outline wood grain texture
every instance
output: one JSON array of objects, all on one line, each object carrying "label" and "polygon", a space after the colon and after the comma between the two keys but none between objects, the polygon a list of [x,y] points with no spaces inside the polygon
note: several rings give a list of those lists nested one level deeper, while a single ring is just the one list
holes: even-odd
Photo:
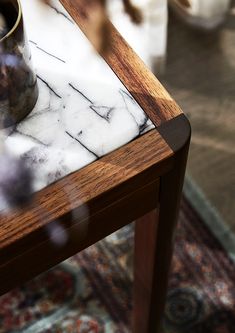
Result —
[{"label": "wood grain texture", "polygon": [[[154,282],[158,282],[153,280],[154,276],[154,266],[156,262],[157,228],[158,230],[158,218],[159,210],[156,209],[138,219],[135,223],[135,241],[134,264],[134,300],[133,323],[133,333],[142,333],[149,332],[150,311],[151,307],[152,287]],[[154,194],[157,198],[157,193]]]},{"label": "wood grain texture", "polygon": [[[111,68],[142,108],[152,121],[157,127],[169,120],[181,114],[183,112],[180,108],[153,74],[145,65],[110,22],[108,23],[110,34],[110,44],[108,52],[102,56]],[[99,0],[59,0],[86,36],[89,35],[89,31],[94,17],[94,13],[100,5]]]},{"label": "wood grain texture", "polygon": [[41,231],[43,227],[52,223],[67,214],[74,214],[80,218],[85,214],[88,206],[90,216],[105,208],[113,202],[144,185],[154,180],[162,174],[173,167],[173,160],[169,159],[173,153],[162,139],[160,135],[156,130],[152,130],[139,138],[84,168],[72,174],[44,189],[36,194],[31,206],[23,210],[18,210],[0,218],[0,261],[8,257],[33,245],[33,242],[43,240],[46,236]]},{"label": "wood grain texture", "polygon": [[[138,331],[140,326],[135,322],[135,332],[147,333],[157,332],[165,300],[169,264],[171,259],[173,236],[178,209],[178,202],[180,197],[190,132],[181,110],[158,81],[128,45],[112,25],[108,22],[111,35],[110,49],[104,58],[138,103],[157,127],[153,130],[80,170],[49,186],[36,194],[31,206],[0,217],[0,294],[30,279],[134,220],[154,209],[159,208],[159,219],[153,219],[144,233],[145,226],[139,224],[140,232],[137,232],[138,243],[146,244],[146,253],[136,251],[137,261],[141,268],[144,258],[149,258],[146,274],[146,287],[139,291],[139,302],[145,314],[142,329]],[[85,34],[88,31],[98,0],[60,0]],[[61,237],[63,229],[67,238],[63,246],[56,246],[51,236],[50,230],[56,230],[56,235]],[[141,302],[142,297],[146,297],[146,302]],[[148,238],[151,243],[147,248]],[[58,225],[63,228],[57,230]],[[137,275],[141,275],[141,269]],[[138,311],[137,307],[133,310]]]},{"label": "wood grain texture", "polygon": [[65,231],[67,236],[67,242],[61,246],[55,246],[45,233],[43,240],[39,237],[29,246],[23,249],[18,246],[17,250],[10,255],[10,252],[4,261],[1,257],[0,272],[1,281],[0,286],[0,295],[5,293],[16,286],[27,281],[71,256],[89,246],[139,217],[143,215],[148,211],[154,208],[158,199],[159,187],[159,178],[153,182],[145,185],[137,190],[128,192],[127,196],[122,196],[119,200],[113,201],[111,204],[91,215],[87,214],[80,214],[79,220],[73,220],[71,215],[65,216],[64,221],[60,221],[60,225],[65,227]]},{"label": "wood grain texture", "polygon": [[[135,264],[134,287],[134,328],[133,332],[138,333],[161,332],[161,321],[163,314],[167,291],[170,265],[172,257],[174,242],[174,235],[177,223],[180,202],[190,139],[190,131],[187,131],[185,136],[188,139],[183,142],[181,147],[174,156],[174,168],[164,175],[160,176],[160,188],[158,209],[137,220],[136,224],[135,247]],[[170,121],[170,126],[174,126],[174,122]],[[181,119],[180,123],[182,127]]]}]

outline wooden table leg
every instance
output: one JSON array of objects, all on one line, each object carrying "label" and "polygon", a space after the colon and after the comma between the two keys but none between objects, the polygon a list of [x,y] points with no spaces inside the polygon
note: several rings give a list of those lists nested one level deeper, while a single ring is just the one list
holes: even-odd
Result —
[{"label": "wooden table leg", "polygon": [[135,226],[135,241],[134,264],[134,304],[133,315],[134,319],[133,326],[133,333],[160,333],[161,318],[163,314],[167,290],[168,278],[173,249],[174,235],[178,214],[187,157],[188,145],[185,145],[177,154],[175,157],[174,169],[160,179],[160,197],[159,208],[138,219]]},{"label": "wooden table leg", "polygon": [[158,211],[154,210],[135,222],[135,241],[134,264],[134,314],[133,333],[147,333],[152,321],[149,315],[151,306],[155,307],[156,305],[152,304],[152,294],[154,275],[154,267],[156,247],[156,241],[158,221]]}]

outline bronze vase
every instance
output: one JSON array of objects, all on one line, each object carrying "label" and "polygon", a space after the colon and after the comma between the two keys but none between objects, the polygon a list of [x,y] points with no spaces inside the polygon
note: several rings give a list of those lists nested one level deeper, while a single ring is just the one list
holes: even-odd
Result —
[{"label": "bronze vase", "polygon": [[0,10],[2,21],[5,25],[1,30],[7,32],[0,38],[0,128],[6,128],[16,124],[29,114],[35,105],[38,97],[38,90],[36,76],[31,67],[31,57],[28,42],[25,34],[23,20],[22,9],[19,0],[0,0]]}]

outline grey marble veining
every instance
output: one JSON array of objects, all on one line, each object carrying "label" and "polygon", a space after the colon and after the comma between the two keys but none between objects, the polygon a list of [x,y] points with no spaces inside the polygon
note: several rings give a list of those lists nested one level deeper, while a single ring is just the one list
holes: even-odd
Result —
[{"label": "grey marble veining", "polygon": [[83,167],[117,148],[122,146],[152,128],[153,125],[103,60],[95,53],[82,33],[58,1],[54,1],[49,9],[37,0],[22,0],[25,25],[32,53],[32,58],[38,79],[39,91],[39,98],[35,107],[29,116],[18,125],[5,141],[8,149],[16,155],[25,159],[34,172],[35,177],[34,190],[39,190],[53,182]]}]

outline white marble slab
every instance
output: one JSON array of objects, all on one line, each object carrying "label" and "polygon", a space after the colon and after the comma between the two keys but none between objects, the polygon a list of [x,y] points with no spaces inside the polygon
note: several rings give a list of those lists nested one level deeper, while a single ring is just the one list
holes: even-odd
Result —
[{"label": "white marble slab", "polygon": [[60,4],[58,0],[53,1],[52,7],[48,9],[37,0],[22,0],[25,25],[32,54],[32,58],[38,78],[39,91],[39,98],[35,108],[29,116],[17,126],[16,130],[6,139],[6,147],[16,155],[26,159],[29,165],[33,169],[35,178],[34,187],[35,191],[39,190],[53,182],[83,167],[115,149],[125,144],[154,127],[143,111],[136,103],[108,66],[104,62],[93,50],[90,44],[79,29]]}]

